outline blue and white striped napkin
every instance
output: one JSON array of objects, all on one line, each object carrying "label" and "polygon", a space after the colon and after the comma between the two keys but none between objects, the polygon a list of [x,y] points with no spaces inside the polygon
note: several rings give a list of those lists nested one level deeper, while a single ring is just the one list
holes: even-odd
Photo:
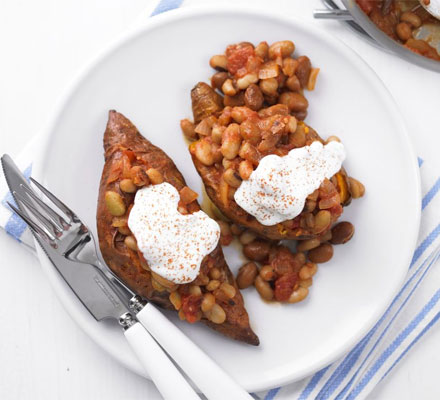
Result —
[{"label": "blue and white striped napkin", "polygon": [[[365,399],[378,383],[387,377],[393,369],[411,349],[436,323],[440,317],[440,270],[437,261],[440,251],[440,197],[438,193],[440,186],[439,170],[438,165],[430,164],[419,158],[423,197],[422,206],[422,216],[418,242],[411,262],[408,268],[408,274],[405,283],[388,308],[376,324],[355,347],[341,359],[317,372],[313,376],[289,385],[256,394],[259,398],[267,400],[296,399],[302,400],[311,399]],[[0,226],[29,249],[34,247],[32,237],[23,221],[12,213],[7,204],[12,198],[3,179],[0,183]],[[33,155],[39,152],[39,141],[35,140],[15,159],[27,177],[31,174]],[[149,7],[137,22],[144,21],[147,15],[155,15],[181,6],[184,0],[149,1]]]}]

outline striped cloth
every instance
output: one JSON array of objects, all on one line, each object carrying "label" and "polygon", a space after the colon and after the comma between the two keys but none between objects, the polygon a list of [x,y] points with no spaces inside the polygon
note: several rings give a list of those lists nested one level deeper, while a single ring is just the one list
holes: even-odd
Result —
[{"label": "striped cloth", "polygon": [[[440,188],[440,179],[436,173],[436,165],[431,165],[419,158],[419,164],[422,181],[422,218],[418,241],[412,260],[408,268],[408,274],[404,285],[376,324],[355,347],[348,352],[344,357],[304,380],[254,395],[259,398],[267,400],[280,399],[365,399],[378,383],[387,377],[394,368],[421,338],[434,326],[440,317],[440,272],[437,261],[440,253],[440,196],[437,195]],[[0,226],[29,249],[33,249],[34,244],[31,235],[23,221],[11,212],[6,203],[14,200],[6,188],[6,184],[3,179],[0,183]],[[142,23],[147,15],[156,15],[181,6],[184,0],[149,1],[149,6],[136,23]],[[28,178],[32,172],[32,154],[38,154],[38,140],[35,140],[15,159]]]}]

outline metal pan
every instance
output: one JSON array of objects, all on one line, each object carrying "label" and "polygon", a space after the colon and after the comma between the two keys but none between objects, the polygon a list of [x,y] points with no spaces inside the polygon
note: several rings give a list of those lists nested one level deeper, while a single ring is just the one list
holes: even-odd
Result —
[{"label": "metal pan", "polygon": [[416,53],[403,46],[388,36],[376,26],[360,8],[357,4],[355,0],[340,0],[346,8],[345,10],[338,7],[336,3],[332,0],[323,0],[324,4],[331,10],[327,12],[315,12],[315,18],[323,18],[343,20],[350,28],[373,44],[378,45],[383,49],[393,53],[406,60],[422,67],[433,71],[440,72],[440,62],[427,58]]}]

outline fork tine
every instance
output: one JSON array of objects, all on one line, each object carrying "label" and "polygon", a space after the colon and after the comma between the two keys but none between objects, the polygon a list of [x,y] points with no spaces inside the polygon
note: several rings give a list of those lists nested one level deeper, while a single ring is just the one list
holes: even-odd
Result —
[{"label": "fork tine", "polygon": [[12,204],[10,202],[6,202],[9,206],[16,214],[22,218],[34,233],[47,242],[53,247],[56,247],[56,244],[54,240],[55,238],[48,234],[35,223],[26,215],[20,210]]},{"label": "fork tine", "polygon": [[35,194],[33,190],[23,185],[20,185],[32,199],[46,212],[51,219],[52,221],[60,230],[67,229],[71,226],[67,223],[63,217],[56,212],[44,202]]},{"label": "fork tine", "polygon": [[24,198],[21,194],[14,191],[13,194],[17,202],[24,204],[29,211],[31,215],[32,215],[37,219],[39,223],[43,225],[48,232],[55,237],[59,237],[62,233],[55,224],[38,210],[31,202]]},{"label": "fork tine", "polygon": [[60,200],[43,186],[41,184],[31,177],[30,178],[31,182],[35,184],[52,202],[54,204],[72,220],[70,221],[80,222],[78,218],[74,212],[69,208]]}]

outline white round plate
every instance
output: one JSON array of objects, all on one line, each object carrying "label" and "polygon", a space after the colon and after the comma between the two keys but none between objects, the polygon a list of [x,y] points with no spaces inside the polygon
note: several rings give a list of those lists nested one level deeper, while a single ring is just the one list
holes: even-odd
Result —
[{"label": "white round plate", "polygon": [[[306,93],[310,103],[308,121],[323,137],[338,135],[346,146],[348,154],[345,166],[348,172],[366,185],[366,197],[353,202],[344,212],[343,220],[353,221],[357,233],[348,244],[336,247],[333,260],[320,266],[308,298],[302,303],[290,305],[266,304],[252,288],[242,291],[252,324],[262,344],[254,347],[225,338],[201,324],[191,325],[179,322],[173,313],[172,320],[245,388],[252,392],[291,382],[314,372],[341,356],[360,339],[380,316],[401,284],[409,264],[418,230],[420,203],[418,167],[401,117],[392,98],[376,75],[353,51],[325,32],[289,17],[239,9],[210,8],[180,10],[152,18],[146,26],[129,33],[93,61],[76,80],[61,102],[45,135],[45,154],[34,162],[36,176],[71,207],[94,231],[98,186],[103,165],[102,139],[109,109],[116,109],[129,118],[147,138],[167,152],[186,178],[189,186],[201,193],[201,181],[193,166],[179,127],[179,119],[191,116],[190,89],[200,80],[207,81],[213,73],[208,63],[211,55],[222,53],[228,44],[244,41],[258,42],[291,39],[296,43],[296,54],[307,54],[314,65],[321,68],[315,91]],[[45,257],[40,253],[41,261],[60,299],[75,320],[105,350],[133,371],[144,374],[116,324],[96,322],[74,296]],[[231,270],[236,271],[242,261],[233,248],[227,248]]]}]

